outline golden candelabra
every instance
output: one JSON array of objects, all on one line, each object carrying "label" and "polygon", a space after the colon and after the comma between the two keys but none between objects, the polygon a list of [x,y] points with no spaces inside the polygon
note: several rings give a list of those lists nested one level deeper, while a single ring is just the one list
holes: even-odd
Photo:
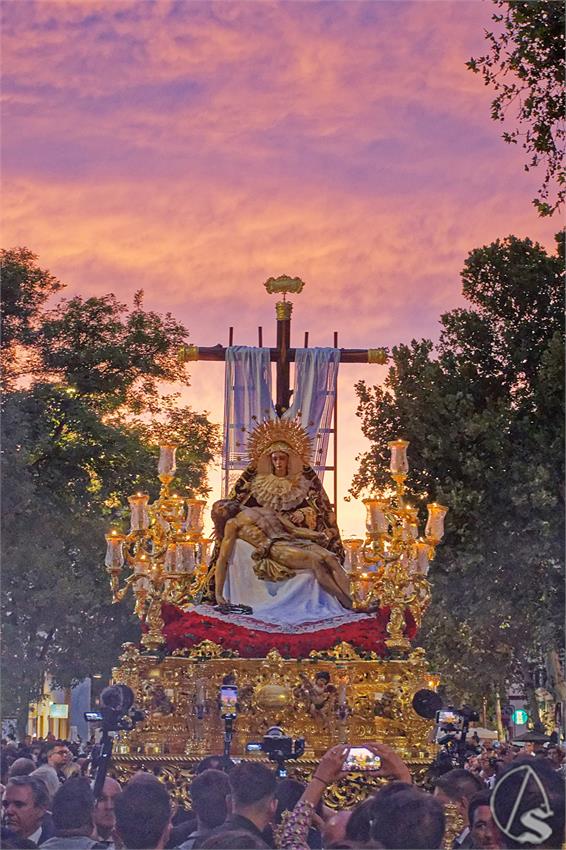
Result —
[{"label": "golden candelabra", "polygon": [[[146,649],[156,650],[164,643],[161,605],[165,600],[181,606],[196,599],[206,578],[207,549],[209,542],[203,535],[205,501],[182,497],[171,491],[176,469],[176,445],[168,444],[160,447],[158,474],[161,485],[159,496],[151,505],[147,493],[139,492],[129,497],[130,513],[130,531],[125,535],[114,529],[106,535],[107,547],[105,565],[110,578],[113,602],[121,602],[131,585],[135,598],[135,613],[147,626],[141,640]],[[124,568],[129,571],[121,586],[120,581]]]},{"label": "golden candelabra", "polygon": [[348,556],[354,602],[359,607],[376,604],[390,609],[386,645],[393,650],[407,651],[411,644],[405,635],[406,611],[410,612],[418,628],[430,601],[430,584],[427,577],[430,561],[434,558],[435,550],[444,533],[444,518],[448,509],[435,502],[427,504],[428,516],[423,537],[419,536],[418,509],[405,501],[405,482],[408,472],[407,448],[410,442],[398,439],[388,444],[391,451],[390,472],[393,483],[392,493],[364,499],[367,513],[365,541],[358,538],[344,541]]}]

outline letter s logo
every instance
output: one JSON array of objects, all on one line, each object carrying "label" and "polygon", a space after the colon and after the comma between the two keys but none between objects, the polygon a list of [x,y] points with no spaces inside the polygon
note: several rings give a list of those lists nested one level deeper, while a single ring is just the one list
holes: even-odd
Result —
[{"label": "letter s logo", "polygon": [[520,821],[530,832],[524,832],[515,838],[519,843],[523,844],[527,842],[531,843],[540,844],[548,839],[552,833],[551,827],[547,824],[543,823],[541,819],[545,819],[552,815],[552,811],[537,808],[528,811],[521,816]]}]

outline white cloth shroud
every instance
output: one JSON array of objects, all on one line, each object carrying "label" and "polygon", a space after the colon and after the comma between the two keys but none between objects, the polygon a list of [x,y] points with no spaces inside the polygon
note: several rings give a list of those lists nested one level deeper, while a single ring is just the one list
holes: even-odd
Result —
[{"label": "white cloth shroud", "polygon": [[325,629],[334,626],[335,622],[325,622],[337,618],[336,625],[358,619],[363,615],[348,611],[332,596],[320,587],[313,573],[309,570],[301,571],[291,578],[277,583],[258,579],[253,570],[252,553],[256,550],[244,540],[237,540],[232,554],[224,588],[224,597],[233,604],[244,604],[252,607],[254,619],[283,626],[292,626],[306,623],[324,621]]},{"label": "white cloth shroud", "polygon": [[[226,473],[236,470],[243,470],[249,462],[247,454],[247,440],[254,427],[267,419],[272,419],[276,417],[272,396],[270,349],[241,346],[231,346],[226,351],[223,468]],[[313,439],[314,455],[313,466],[319,477],[323,478],[335,404],[340,351],[334,348],[296,348],[295,363],[295,387],[290,407],[283,417],[298,420]],[[229,489],[228,473],[224,478],[224,497]]]}]

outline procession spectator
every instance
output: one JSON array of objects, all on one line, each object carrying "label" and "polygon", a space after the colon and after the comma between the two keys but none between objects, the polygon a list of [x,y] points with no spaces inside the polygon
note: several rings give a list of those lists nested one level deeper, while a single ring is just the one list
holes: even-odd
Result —
[{"label": "procession spectator", "polygon": [[63,785],[59,789],[53,798],[52,811],[55,835],[41,845],[49,850],[92,850],[101,849],[106,845],[101,845],[93,838],[94,826],[94,809],[95,801],[89,780],[82,777],[72,777]]},{"label": "procession spectator", "polygon": [[101,843],[109,843],[112,839],[116,823],[115,812],[115,799],[121,792],[121,786],[113,777],[106,777],[99,797],[96,801],[93,815],[95,831],[93,836]]},{"label": "procession spectator", "polygon": [[345,838],[358,843],[367,843],[370,839],[370,832],[371,824],[375,819],[375,813],[377,808],[382,805],[383,800],[395,794],[409,790],[418,790],[411,784],[399,781],[394,781],[380,788],[375,794],[359,804],[352,812],[347,823],[345,833]]},{"label": "procession spectator", "polygon": [[65,778],[61,771],[67,760],[67,747],[61,742],[51,742],[46,745],[43,752],[46,761],[30,774],[42,780],[46,784],[51,802]]},{"label": "procession spectator", "polygon": [[501,847],[499,834],[492,815],[490,807],[490,801],[491,793],[488,789],[473,796],[468,807],[468,817],[470,826],[471,846],[477,850],[496,850]]},{"label": "procession spectator", "polygon": [[486,787],[492,789],[496,778],[497,766],[497,758],[494,753],[486,750],[479,756],[480,768],[480,777]]},{"label": "procession spectator", "polygon": [[171,827],[171,802],[166,788],[154,777],[147,775],[147,779],[130,780],[121,793],[115,799],[116,830],[119,840],[127,850],[161,850],[166,846]]},{"label": "procession spectator", "polygon": [[[490,801],[490,807],[497,826],[502,848],[563,848],[566,837],[565,830],[565,800],[563,779],[546,760],[526,758],[517,760],[504,771],[495,784]],[[541,792],[541,787],[544,791],[544,798]]]},{"label": "procession spectator", "polygon": [[443,808],[440,802],[429,794],[411,788],[397,793],[384,796],[376,795],[373,812],[374,818],[371,823],[370,837],[390,850],[405,850],[410,847],[414,850],[429,850],[441,847],[445,829],[445,818]]},{"label": "procession spectator", "polygon": [[438,777],[435,783],[434,794],[441,804],[452,803],[456,804],[463,823],[462,830],[455,840],[454,847],[464,850],[471,847],[471,841],[468,817],[468,809],[471,798],[485,787],[481,779],[476,775],[464,769],[456,768]]},{"label": "procession spectator", "polygon": [[196,829],[192,830],[185,841],[180,846],[182,850],[189,850],[200,847],[212,831],[226,821],[228,814],[228,806],[227,799],[231,791],[230,784],[227,776],[222,770],[208,769],[196,776],[190,786],[190,793],[192,804],[192,810],[196,817]]},{"label": "procession spectator", "polygon": [[52,836],[55,831],[51,817],[47,812],[49,805],[49,795],[45,784],[36,777],[30,775],[14,777],[8,781],[2,803],[5,824],[8,829],[8,834],[4,835],[3,839],[27,839],[33,842],[37,846]]},{"label": "procession spectator", "polygon": [[8,778],[11,778],[15,776],[24,776],[29,775],[35,770],[36,766],[32,759],[23,757],[20,757],[12,763],[8,771]]},{"label": "procession spectator", "polygon": [[274,771],[261,764],[245,762],[234,767],[229,774],[232,808],[232,813],[216,831],[247,832],[265,842],[265,830],[272,821],[276,808],[275,792],[276,788],[276,779]]},{"label": "procession spectator", "polygon": [[[268,843],[277,845],[276,837],[281,829],[281,824],[285,814],[292,811],[306,788],[306,784],[291,778],[281,780],[277,784],[275,795],[277,805],[272,828],[272,834]],[[325,826],[321,816],[322,803],[320,803],[313,817],[313,823],[309,829],[307,837],[307,843],[311,850],[317,850],[322,847],[322,838],[320,829]],[[314,822],[316,819],[316,827]]]}]

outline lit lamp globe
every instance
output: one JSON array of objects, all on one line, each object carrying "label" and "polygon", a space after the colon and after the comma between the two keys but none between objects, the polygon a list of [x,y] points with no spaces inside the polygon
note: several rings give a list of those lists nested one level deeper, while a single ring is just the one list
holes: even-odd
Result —
[{"label": "lit lamp globe", "polygon": [[272,709],[283,708],[289,705],[292,700],[292,695],[289,689],[282,684],[274,681],[271,681],[261,687],[256,692],[255,697],[255,701],[262,709]]}]

